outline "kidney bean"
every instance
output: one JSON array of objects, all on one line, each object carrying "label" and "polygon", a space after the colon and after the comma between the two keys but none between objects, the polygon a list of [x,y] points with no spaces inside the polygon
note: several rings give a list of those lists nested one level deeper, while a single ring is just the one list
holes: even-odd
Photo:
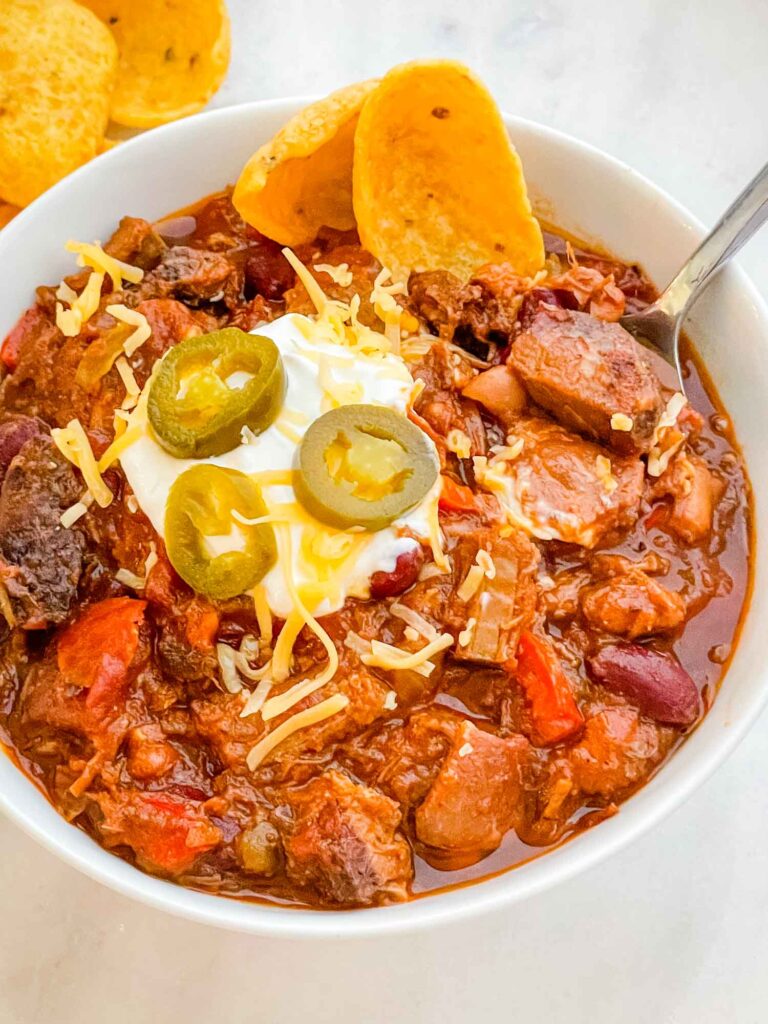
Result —
[{"label": "kidney bean", "polygon": [[635,644],[621,643],[602,648],[597,655],[588,659],[586,665],[590,678],[612,692],[622,695],[643,713],[662,723],[676,725],[691,725],[700,714],[700,697],[694,681],[674,658]]},{"label": "kidney bean", "polygon": [[280,245],[249,228],[249,243],[245,263],[246,290],[249,295],[258,294],[269,300],[281,299],[285,291],[294,286],[295,274],[289,263],[282,254]]},{"label": "kidney bean", "polygon": [[398,556],[394,570],[390,572],[378,571],[372,575],[370,583],[371,597],[376,600],[392,597],[402,593],[415,583],[424,560],[423,551],[419,546],[412,550],[403,553]]},{"label": "kidney bean", "polygon": [[47,431],[42,421],[26,415],[18,414],[10,417],[0,425],[0,485],[3,481],[6,472],[11,462],[29,440],[34,437],[43,435]]}]

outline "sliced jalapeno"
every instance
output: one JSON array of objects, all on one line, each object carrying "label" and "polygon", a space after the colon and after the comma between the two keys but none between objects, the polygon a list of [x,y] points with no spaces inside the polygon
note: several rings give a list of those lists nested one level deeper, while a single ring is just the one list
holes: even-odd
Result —
[{"label": "sliced jalapeno", "polygon": [[165,540],[169,558],[176,572],[196,591],[210,598],[224,600],[248,591],[261,579],[276,561],[277,554],[273,528],[267,524],[251,526],[237,522],[232,514],[233,509],[249,520],[267,515],[267,509],[258,486],[246,475],[235,470],[207,464],[191,467],[178,477],[169,491],[165,515]]},{"label": "sliced jalapeno", "polygon": [[360,404],[343,406],[319,417],[306,431],[299,450],[295,489],[297,497],[309,512],[323,522],[341,529],[360,526],[370,531],[382,529],[417,505],[435,482],[438,471],[438,462],[431,444],[424,433],[404,416],[387,407]]},{"label": "sliced jalapeno", "polygon": [[151,385],[148,400],[148,418],[160,443],[173,455],[180,458],[214,456],[233,449],[240,441],[242,427],[247,426],[256,434],[263,432],[275,419],[282,404],[286,386],[282,360],[274,342],[263,336],[248,334],[236,328],[229,327],[205,335],[187,338],[169,351]]}]

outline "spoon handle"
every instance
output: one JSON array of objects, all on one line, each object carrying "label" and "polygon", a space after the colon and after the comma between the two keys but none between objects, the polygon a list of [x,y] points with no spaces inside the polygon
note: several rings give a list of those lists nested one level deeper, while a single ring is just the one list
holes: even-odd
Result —
[{"label": "spoon handle", "polygon": [[758,173],[735,200],[660,297],[656,304],[665,312],[675,318],[684,314],[725,263],[741,249],[768,217],[768,163]]}]

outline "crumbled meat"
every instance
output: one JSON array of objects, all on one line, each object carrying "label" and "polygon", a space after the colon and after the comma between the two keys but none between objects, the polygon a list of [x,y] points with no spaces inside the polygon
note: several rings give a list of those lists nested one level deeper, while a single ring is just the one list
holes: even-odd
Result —
[{"label": "crumbled meat", "polygon": [[590,548],[619,535],[631,527],[637,519],[644,477],[643,463],[637,458],[609,455],[597,445],[583,439],[544,419],[527,418],[516,421],[511,427],[509,444],[513,438],[524,443],[517,457],[475,472],[483,486],[494,490],[513,521],[523,530],[542,540],[556,539]]},{"label": "crumbled meat", "polygon": [[83,489],[69,463],[62,457],[49,437],[37,436],[30,439],[11,462],[0,492],[0,579],[8,591],[16,620],[27,629],[39,629],[62,621],[68,613],[82,569],[83,541],[78,533],[62,527],[59,520],[63,511],[78,500]]},{"label": "crumbled meat", "polygon": [[630,334],[617,324],[608,324],[584,313],[551,309],[539,312],[528,327],[514,342],[509,361],[520,375],[532,398],[565,425],[608,443],[619,453],[648,452],[656,423],[664,407],[659,382],[643,356],[641,347]]},{"label": "crumbled meat", "polygon": [[413,872],[410,849],[405,839],[398,831],[400,812],[394,801],[370,788],[356,783],[338,771],[327,771],[300,788],[285,794],[292,813],[292,821],[284,826],[283,839],[288,876],[297,884],[314,890],[328,903],[342,905],[364,905],[394,903],[406,899]]},{"label": "crumbled meat", "polygon": [[503,738],[482,731],[466,720],[457,731],[452,748],[429,792],[415,814],[416,835],[424,846],[427,859],[444,868],[458,868],[477,862],[498,847],[505,833],[522,821],[525,811],[525,797],[522,772],[529,756],[530,745],[522,735]]}]

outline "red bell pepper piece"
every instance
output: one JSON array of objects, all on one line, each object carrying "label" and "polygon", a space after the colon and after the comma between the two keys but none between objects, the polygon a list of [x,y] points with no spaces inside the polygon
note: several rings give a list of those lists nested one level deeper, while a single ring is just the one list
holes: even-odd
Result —
[{"label": "red bell pepper piece", "polygon": [[13,371],[18,364],[20,348],[26,334],[35,328],[39,320],[45,320],[44,315],[37,306],[32,306],[24,312],[0,345],[0,359],[9,371]]},{"label": "red bell pepper piece", "polygon": [[469,487],[458,483],[446,475],[441,476],[442,488],[439,500],[439,509],[446,512],[459,513],[469,513],[482,511],[476,496]]},{"label": "red bell pepper piece", "polygon": [[530,706],[537,745],[548,745],[560,742],[579,730],[583,725],[584,719],[575,701],[569,681],[550,642],[525,630],[520,638],[517,654],[516,678],[523,688]]}]

